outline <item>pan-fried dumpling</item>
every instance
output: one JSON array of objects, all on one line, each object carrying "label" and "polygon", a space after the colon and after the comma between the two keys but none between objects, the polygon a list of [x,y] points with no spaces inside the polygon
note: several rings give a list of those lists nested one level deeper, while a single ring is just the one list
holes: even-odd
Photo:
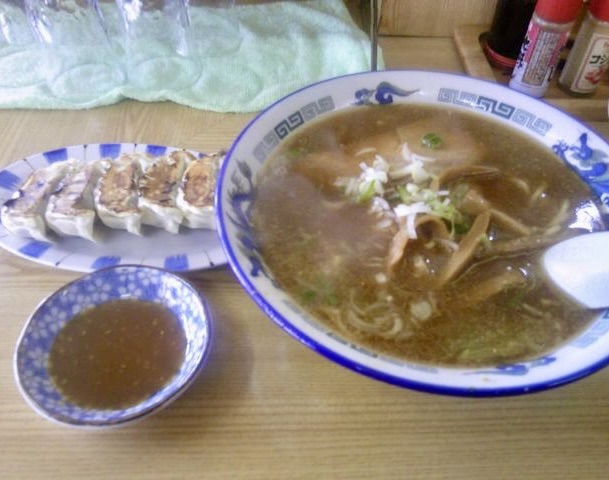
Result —
[{"label": "pan-fried dumpling", "polygon": [[55,190],[58,184],[75,161],[71,160],[54,163],[46,167],[38,169],[31,173],[19,190],[3,206],[1,212],[2,223],[12,234],[29,237],[42,241],[50,241],[44,215],[48,200],[51,195]]},{"label": "pan-fried dumpling", "polygon": [[197,159],[189,154],[191,158],[182,179],[177,198],[177,204],[184,214],[183,225],[192,228],[205,228],[212,229],[216,228],[214,208],[214,203],[216,182],[219,165],[225,154],[216,154],[202,157]]},{"label": "pan-fried dumpling", "polygon": [[178,151],[172,153],[168,156],[161,156],[146,162],[142,176],[139,183],[139,206],[142,213],[142,223],[162,228],[171,233],[177,233],[184,215],[176,203],[177,193],[186,165],[186,161],[183,154]]},{"label": "pan-fried dumpling", "polygon": [[93,192],[101,171],[102,166],[101,162],[74,162],[49,199],[45,213],[45,217],[48,227],[61,236],[78,236],[95,242],[94,227],[96,216],[94,205]]},{"label": "pan-fried dumpling", "polygon": [[140,235],[141,231],[142,215],[138,203],[138,186],[141,173],[140,156],[136,154],[124,154],[114,161],[105,160],[105,172],[99,180],[94,195],[97,213],[102,223],[111,228],[126,230],[131,233]]}]

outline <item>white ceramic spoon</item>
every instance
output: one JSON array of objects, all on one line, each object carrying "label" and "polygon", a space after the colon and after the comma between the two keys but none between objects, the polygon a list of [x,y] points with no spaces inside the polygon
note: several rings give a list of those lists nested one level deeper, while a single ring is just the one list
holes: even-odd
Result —
[{"label": "white ceramic spoon", "polygon": [[593,309],[609,307],[609,231],[577,236],[561,242],[550,247],[542,256],[542,265],[550,279],[562,290],[584,306]]}]

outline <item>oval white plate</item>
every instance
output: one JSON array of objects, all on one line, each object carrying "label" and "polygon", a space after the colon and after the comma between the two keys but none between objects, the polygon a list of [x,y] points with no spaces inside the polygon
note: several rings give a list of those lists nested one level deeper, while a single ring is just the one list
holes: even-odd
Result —
[{"label": "oval white plate", "polygon": [[[0,224],[0,246],[12,253],[37,263],[72,271],[87,272],[114,265],[133,264],[157,267],[175,271],[187,271],[210,268],[227,263],[216,231],[181,227],[179,234],[172,234],[157,228],[144,226],[140,236],[102,226],[98,229],[100,240],[96,243],[76,237],[61,237],[54,243],[42,242],[13,235]],[[155,155],[160,155],[181,149],[176,147],[146,144],[122,143],[74,145],[33,155],[18,161],[0,171],[0,205],[9,199],[32,171],[54,162],[72,158],[83,161],[90,161],[107,157],[117,158],[121,153],[138,152],[145,152]],[[198,152],[190,151],[197,156]]]}]

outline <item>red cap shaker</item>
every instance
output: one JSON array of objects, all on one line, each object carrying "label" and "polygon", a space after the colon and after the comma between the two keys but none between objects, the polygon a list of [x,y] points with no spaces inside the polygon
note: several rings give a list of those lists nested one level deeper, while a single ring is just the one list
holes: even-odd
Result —
[{"label": "red cap shaker", "polygon": [[583,0],[538,0],[534,13],[547,22],[563,24],[561,23],[569,23],[575,20],[579,12],[583,5]]},{"label": "red cap shaker", "polygon": [[547,91],[549,84],[558,62],[561,51],[567,41],[571,28],[583,5],[583,0],[538,0],[511,78],[509,84],[511,88],[535,97],[543,97]]}]

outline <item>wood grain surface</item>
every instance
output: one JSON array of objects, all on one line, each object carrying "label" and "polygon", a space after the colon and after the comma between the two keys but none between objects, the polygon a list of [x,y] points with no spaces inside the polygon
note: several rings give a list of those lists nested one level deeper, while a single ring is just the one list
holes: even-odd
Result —
[{"label": "wood grain surface", "polygon": [[[287,335],[258,309],[226,267],[187,274],[209,301],[216,332],[208,365],[188,391],[168,408],[136,424],[107,431],[80,431],[56,425],[39,417],[24,403],[13,380],[12,359],[15,343],[27,317],[43,298],[79,274],[39,266],[0,250],[0,479],[197,479],[262,480],[305,479],[392,479],[409,480],[458,479],[477,480],[500,479],[606,479],[609,468],[609,369],[567,386],[534,395],[495,399],[471,399],[437,396],[394,387],[362,376],[330,362]],[[88,111],[0,111],[0,167],[25,156],[64,145],[92,142],[140,142],[177,145],[209,152],[228,145],[253,115],[216,114],[167,103],[125,102]],[[394,38],[381,40],[389,66],[465,71],[452,39]],[[608,138],[608,122],[594,120],[589,123]]]},{"label": "wood grain surface", "polygon": [[380,6],[380,18],[379,29],[382,34],[404,36],[443,37],[450,37],[457,26],[468,24],[487,24],[491,22],[495,10],[496,0],[379,0]]}]

